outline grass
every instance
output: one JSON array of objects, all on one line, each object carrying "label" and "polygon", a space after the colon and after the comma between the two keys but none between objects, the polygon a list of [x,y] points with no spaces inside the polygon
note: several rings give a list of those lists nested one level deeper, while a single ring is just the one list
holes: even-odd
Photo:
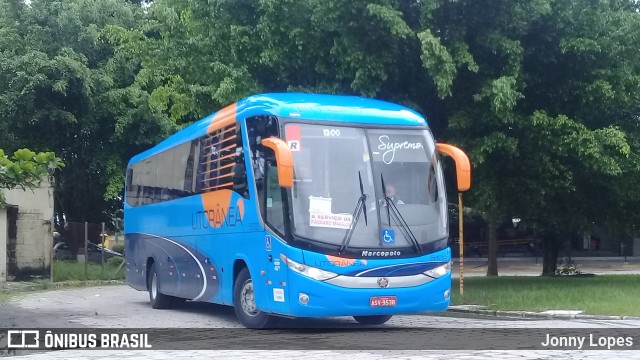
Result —
[{"label": "grass", "polygon": [[80,263],[76,261],[64,261],[60,260],[53,263],[53,278],[54,282],[74,280],[120,280],[125,278],[125,271],[124,266],[118,271],[118,265],[105,262],[104,267],[104,273],[101,265],[89,262],[87,265],[87,279],[85,276],[84,263]]},{"label": "grass", "polygon": [[469,277],[464,279],[464,298],[459,295],[459,279],[454,279],[451,305],[483,305],[495,310],[543,311],[548,310],[580,310],[586,314],[640,316],[640,275],[598,275],[590,277],[568,276],[548,277]]},{"label": "grass", "polygon": [[0,290],[0,304],[23,294],[34,291],[55,290],[53,289],[84,287],[89,286],[102,286],[116,284],[121,284],[125,276],[125,271],[124,266],[118,270],[119,264],[112,262],[106,262],[104,268],[104,273],[100,264],[90,263],[87,264],[87,278],[85,281],[84,263],[79,263],[75,261],[61,261],[55,260],[53,264],[53,272],[54,280],[53,284],[48,278],[31,279],[24,288],[19,287],[6,291]]}]

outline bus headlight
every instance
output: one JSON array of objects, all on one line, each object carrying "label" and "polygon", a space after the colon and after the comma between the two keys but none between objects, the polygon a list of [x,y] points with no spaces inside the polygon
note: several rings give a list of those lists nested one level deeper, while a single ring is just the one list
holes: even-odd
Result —
[{"label": "bus headlight", "polygon": [[323,270],[313,267],[308,266],[294,261],[281,254],[280,257],[287,265],[290,269],[296,272],[313,279],[322,281],[330,279],[334,277],[338,276],[338,274],[328,271]]},{"label": "bus headlight", "polygon": [[452,263],[452,261],[449,261],[449,262],[445,264],[429,270],[424,272],[424,274],[430,277],[435,278],[439,278],[445,275],[451,271]]}]

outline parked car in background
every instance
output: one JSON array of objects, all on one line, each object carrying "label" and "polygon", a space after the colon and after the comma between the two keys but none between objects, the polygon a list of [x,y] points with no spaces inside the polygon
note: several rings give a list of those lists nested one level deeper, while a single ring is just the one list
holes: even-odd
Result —
[{"label": "parked car in background", "polygon": [[[103,256],[102,254],[104,253],[104,259],[105,263],[108,259],[115,257],[122,257],[123,255],[119,253],[92,243],[89,243],[87,247],[88,253],[88,260],[91,262],[101,263]],[[70,247],[66,243],[62,242],[59,242],[54,245],[53,249],[54,253],[54,259],[59,260],[76,260]]]}]

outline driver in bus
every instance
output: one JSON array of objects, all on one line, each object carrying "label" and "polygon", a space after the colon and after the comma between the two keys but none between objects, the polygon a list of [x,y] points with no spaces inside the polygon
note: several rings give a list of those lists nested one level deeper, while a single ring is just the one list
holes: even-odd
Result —
[{"label": "driver in bus", "polygon": [[390,184],[386,186],[386,191],[385,195],[395,204],[405,204],[402,200],[397,197],[396,190],[395,186]]},{"label": "driver in bus", "polygon": [[[386,197],[388,197],[393,204],[401,205],[406,203],[397,197],[395,185],[390,184],[385,186],[386,191],[385,193]],[[371,202],[368,208],[368,211],[374,211],[376,207],[376,202]],[[387,205],[384,199],[379,199],[378,201],[378,205],[383,207]]]}]

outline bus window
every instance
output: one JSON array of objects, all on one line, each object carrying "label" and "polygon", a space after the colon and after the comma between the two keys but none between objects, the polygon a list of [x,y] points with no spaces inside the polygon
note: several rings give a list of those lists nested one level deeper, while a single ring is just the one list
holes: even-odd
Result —
[{"label": "bus window", "polygon": [[[282,211],[282,197],[280,193],[273,194],[274,190],[271,186],[278,186],[277,175],[277,168],[275,162],[275,156],[272,150],[262,145],[261,140],[265,138],[274,137],[278,137],[279,134],[277,118],[273,116],[262,115],[246,118],[246,124],[249,152],[251,163],[251,168],[258,196],[259,208],[267,222],[273,221],[272,227],[284,234],[284,217]],[[265,179],[267,170],[266,166],[270,166],[269,170],[272,177],[276,178]],[[267,203],[266,192],[270,193],[271,198],[270,203]],[[278,208],[281,212],[279,216],[275,214]]]},{"label": "bus window", "polygon": [[178,199],[193,194],[193,177],[194,171],[193,166],[196,148],[192,143],[185,143],[152,156],[144,162],[140,162],[127,169],[126,190],[126,201],[131,206],[148,205]]},{"label": "bus window", "polygon": [[369,152],[364,129],[349,127],[288,123],[285,127],[286,139],[292,149],[294,164],[294,185],[291,191],[292,203],[293,230],[296,235],[319,242],[338,244],[342,242],[345,232],[350,226],[353,220],[353,213],[358,205],[362,190],[371,203],[366,205],[371,216],[365,221],[358,221],[355,227],[351,244],[355,246],[368,246],[377,244],[378,224],[374,219],[377,207],[375,200],[374,180],[369,159]]},{"label": "bus window", "polygon": [[195,193],[195,180],[197,176],[196,168],[195,164],[196,160],[195,158],[195,154],[199,153],[200,141],[196,140],[191,141],[189,153],[186,163],[184,175],[184,190],[191,194]]},{"label": "bus window", "polygon": [[[374,177],[378,179],[384,179],[387,186],[387,196],[389,196],[389,187],[393,186],[396,198],[402,200],[396,203],[397,207],[419,242],[424,243],[444,238],[448,235],[447,224],[446,198],[440,189],[444,186],[441,170],[437,161],[435,148],[431,133],[425,130],[421,131],[380,129],[369,129],[368,134],[369,142],[372,150]],[[389,225],[387,221],[382,216],[383,226]],[[378,196],[382,197],[382,189],[378,188]]]},{"label": "bus window", "polygon": [[282,197],[282,190],[279,184],[278,179],[277,167],[274,161],[270,160],[266,162],[265,174],[266,178],[265,195],[266,195],[265,204],[265,217],[267,222],[273,227],[280,232],[281,235],[285,233],[284,220],[284,213]]},{"label": "bus window", "polygon": [[198,171],[196,188],[197,192],[207,192],[225,189],[236,191],[244,197],[249,198],[245,178],[243,144],[240,128],[233,124],[228,126],[215,130],[200,139],[200,145]]}]

